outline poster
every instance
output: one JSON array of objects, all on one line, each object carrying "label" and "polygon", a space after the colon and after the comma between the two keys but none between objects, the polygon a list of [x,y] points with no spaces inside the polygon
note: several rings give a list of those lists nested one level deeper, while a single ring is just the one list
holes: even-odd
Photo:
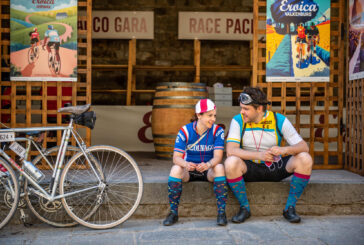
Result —
[{"label": "poster", "polygon": [[10,81],[77,81],[77,0],[11,0],[10,5],[10,60],[11,64]]},{"label": "poster", "polygon": [[348,12],[349,19],[349,33],[348,31],[349,39],[349,80],[364,78],[364,35],[363,37],[364,29],[364,15],[363,17],[364,0],[349,0],[349,14]]},{"label": "poster", "polygon": [[266,80],[272,82],[318,82],[329,81],[330,71],[330,0],[267,0],[266,43]]}]

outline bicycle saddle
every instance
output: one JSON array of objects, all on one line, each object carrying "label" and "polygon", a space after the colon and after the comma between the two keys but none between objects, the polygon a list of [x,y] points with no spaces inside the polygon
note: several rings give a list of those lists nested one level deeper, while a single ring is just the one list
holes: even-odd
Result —
[{"label": "bicycle saddle", "polygon": [[65,112],[74,114],[78,115],[83,113],[89,110],[89,109],[91,105],[92,104],[85,104],[87,105],[78,106],[74,106],[64,107],[59,109],[58,112]]}]

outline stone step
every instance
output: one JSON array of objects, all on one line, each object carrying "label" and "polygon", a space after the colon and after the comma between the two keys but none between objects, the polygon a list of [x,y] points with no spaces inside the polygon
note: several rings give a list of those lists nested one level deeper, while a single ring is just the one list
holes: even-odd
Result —
[{"label": "stone step", "polygon": [[[358,175],[344,170],[314,170],[311,177],[310,182],[297,204],[297,212],[301,215],[364,215],[364,177]],[[170,169],[172,165],[172,161],[160,160],[155,159],[152,153],[132,154],[139,166],[143,175],[144,187],[143,197],[139,206],[132,218],[164,218],[167,214],[169,210],[167,183]],[[252,215],[259,216],[281,215],[287,199],[289,191],[290,177],[280,182],[254,182],[246,183],[247,193],[251,208]],[[213,184],[206,182],[191,182],[183,184],[182,196],[180,201],[179,214],[180,217],[215,217],[217,208],[215,196],[213,192]],[[239,207],[238,203],[230,190],[226,209],[227,215],[230,218],[238,211]],[[29,218],[29,223],[40,223],[28,210]],[[19,223],[19,211],[13,219],[11,223]]]}]

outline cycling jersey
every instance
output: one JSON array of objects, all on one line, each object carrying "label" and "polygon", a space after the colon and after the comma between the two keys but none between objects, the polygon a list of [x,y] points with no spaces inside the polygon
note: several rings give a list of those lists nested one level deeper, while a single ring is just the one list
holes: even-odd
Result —
[{"label": "cycling jersey", "polygon": [[313,29],[310,28],[312,27],[308,28],[306,31],[307,36],[308,34],[308,38],[311,38],[313,36],[317,36],[319,33],[319,31],[317,27],[316,27]]},{"label": "cycling jersey", "polygon": [[176,138],[175,144],[174,151],[179,152],[184,154],[183,157],[186,161],[196,163],[207,162],[213,158],[213,154],[214,150],[224,150],[224,129],[221,127],[215,124],[209,129],[208,129],[206,134],[196,145],[192,146],[200,137],[196,130],[197,120],[184,126],[180,129],[178,134]]},{"label": "cycling jersey", "polygon": [[30,36],[32,40],[33,39],[39,39],[39,33],[37,32],[31,32]]},{"label": "cycling jersey", "polygon": [[302,39],[306,37],[305,33],[305,29],[302,25],[302,28],[300,25],[297,29],[297,31],[298,37]]},{"label": "cycling jersey", "polygon": [[[258,152],[257,148],[259,148],[259,152],[267,150],[274,146],[280,146],[282,138],[277,131],[277,127],[278,128],[289,145],[293,145],[299,143],[302,139],[288,119],[283,115],[279,113],[276,113],[277,121],[275,120],[274,115],[272,111],[266,111],[266,112],[262,120],[258,123],[247,123],[245,131],[242,141],[242,148],[247,151]],[[234,116],[231,122],[228,137],[226,142],[232,142],[240,144],[242,131],[244,127],[244,123],[243,116],[240,114]],[[263,161],[252,159],[256,163],[264,163]],[[264,131],[262,130],[264,125]]]},{"label": "cycling jersey", "polygon": [[49,38],[49,42],[60,42],[60,38],[57,30],[53,29],[54,30],[48,30],[46,31],[44,36]]}]

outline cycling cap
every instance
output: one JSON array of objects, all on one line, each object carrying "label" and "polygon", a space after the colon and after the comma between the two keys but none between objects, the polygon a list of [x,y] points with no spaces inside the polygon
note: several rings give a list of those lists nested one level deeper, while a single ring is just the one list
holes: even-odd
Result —
[{"label": "cycling cap", "polygon": [[209,99],[200,99],[202,100],[198,101],[195,107],[195,111],[197,114],[202,113],[216,109],[214,102]]}]

